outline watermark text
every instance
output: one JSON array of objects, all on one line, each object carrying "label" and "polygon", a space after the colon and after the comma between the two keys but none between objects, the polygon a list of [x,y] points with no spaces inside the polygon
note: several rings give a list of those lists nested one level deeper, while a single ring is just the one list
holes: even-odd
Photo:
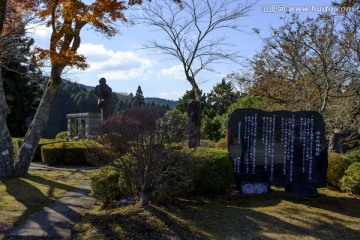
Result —
[{"label": "watermark text", "polygon": [[348,7],[330,6],[326,5],[320,6],[314,6],[316,5],[310,6],[288,6],[284,4],[269,4],[267,5],[262,5],[261,11],[265,13],[279,13],[284,12],[282,13],[303,12],[350,12],[354,12],[358,9],[355,7]]}]

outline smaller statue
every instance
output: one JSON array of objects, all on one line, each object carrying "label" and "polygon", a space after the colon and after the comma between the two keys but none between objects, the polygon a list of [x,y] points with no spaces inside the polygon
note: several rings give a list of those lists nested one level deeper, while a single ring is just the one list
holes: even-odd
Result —
[{"label": "smaller statue", "polygon": [[341,141],[343,133],[342,132],[340,129],[336,128],[331,135],[329,141],[328,151],[331,152],[339,153],[340,154],[344,152],[343,149],[342,145],[342,141]]},{"label": "smaller statue", "polygon": [[102,121],[105,120],[112,115],[112,90],[106,83],[106,79],[104,78],[100,78],[99,83],[100,84],[95,87],[95,93],[98,98],[99,96],[98,105],[97,103],[98,106],[101,110],[101,119]]}]

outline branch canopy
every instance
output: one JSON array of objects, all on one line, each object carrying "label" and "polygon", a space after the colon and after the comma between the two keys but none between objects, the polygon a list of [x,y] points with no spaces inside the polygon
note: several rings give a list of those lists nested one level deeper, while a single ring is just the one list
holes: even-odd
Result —
[{"label": "branch canopy", "polygon": [[[41,60],[50,60],[52,65],[58,65],[61,67],[69,66],[84,69],[88,66],[84,56],[77,54],[77,50],[81,43],[80,32],[86,25],[98,32],[110,38],[119,32],[116,24],[119,20],[125,22],[127,21],[122,11],[127,10],[127,5],[125,1],[103,0],[88,1],[76,0],[18,0],[10,2],[11,7],[17,12],[25,12],[34,15],[41,24],[51,28],[51,32],[50,46],[47,50],[39,48],[35,50],[36,56]],[[140,3],[140,1],[129,1],[128,5]]]}]

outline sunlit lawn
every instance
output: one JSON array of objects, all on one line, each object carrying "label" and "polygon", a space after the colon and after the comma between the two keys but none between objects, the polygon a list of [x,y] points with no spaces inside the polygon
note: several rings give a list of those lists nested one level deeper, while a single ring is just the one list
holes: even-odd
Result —
[{"label": "sunlit lawn", "polygon": [[30,168],[28,175],[24,176],[25,177],[11,179],[4,181],[0,181],[0,238],[9,230],[17,224],[26,219],[32,214],[46,206],[52,203],[57,199],[62,197],[67,192],[73,188],[86,178],[87,173],[80,171],[65,171],[57,170],[53,171],[39,170],[31,170]]},{"label": "sunlit lawn", "polygon": [[144,209],[133,206],[122,207],[113,209],[102,210],[98,207],[86,216],[81,222],[76,225],[77,234],[75,239],[211,239],[355,239],[360,239],[360,200],[354,196],[327,189],[320,189],[320,198],[304,198],[292,197],[285,194],[282,189],[273,189],[272,194],[261,196],[247,196],[236,194],[231,196],[206,198],[184,199],[177,203],[169,205],[151,205]]}]

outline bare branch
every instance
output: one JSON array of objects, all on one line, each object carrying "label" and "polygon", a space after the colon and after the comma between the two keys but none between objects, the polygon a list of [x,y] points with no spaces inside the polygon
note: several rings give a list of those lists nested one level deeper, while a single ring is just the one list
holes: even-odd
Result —
[{"label": "bare branch", "polygon": [[214,64],[227,61],[238,62],[239,54],[231,49],[226,37],[222,31],[226,29],[240,30],[240,18],[246,16],[252,9],[258,1],[242,3],[235,0],[224,0],[220,1],[212,0],[185,0],[179,5],[175,5],[170,0],[154,1],[141,7],[141,15],[132,16],[136,19],[135,23],[144,24],[159,30],[167,36],[162,42],[154,40],[143,46],[145,48],[157,51],[161,54],[170,56],[180,61],[184,67],[184,72],[187,79],[193,87],[197,88],[195,76],[203,70],[213,71]]}]

